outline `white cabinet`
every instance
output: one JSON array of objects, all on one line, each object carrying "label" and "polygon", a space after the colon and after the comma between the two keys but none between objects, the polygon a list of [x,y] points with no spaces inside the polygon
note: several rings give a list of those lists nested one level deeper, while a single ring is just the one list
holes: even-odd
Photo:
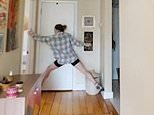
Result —
[{"label": "white cabinet", "polygon": [[38,75],[33,74],[31,75],[18,75],[14,76],[14,83],[16,83],[16,81],[22,80],[24,83],[23,92],[19,94],[19,96],[15,98],[10,98],[6,97],[6,93],[4,91],[0,91],[0,106],[1,110],[0,111],[0,115],[33,115],[35,108],[35,114],[37,114],[38,115],[39,111],[40,104],[41,100],[41,86],[42,78]]},{"label": "white cabinet", "polygon": [[73,66],[70,64],[66,64],[62,66],[50,73],[50,75],[46,81],[45,81],[43,85],[42,90],[85,90],[85,76],[78,70]]},{"label": "white cabinet", "polygon": [[0,111],[0,115],[13,115],[11,114],[16,115],[25,115],[25,98],[8,98],[6,99],[2,98],[4,99],[0,99],[0,106],[1,110]]},{"label": "white cabinet", "polygon": [[60,67],[52,72],[51,73],[47,80],[45,81],[43,85],[42,90],[72,90],[73,86],[72,88],[73,85],[72,82],[73,84],[72,79],[72,71],[73,73],[72,69],[72,65],[68,64],[65,65]]}]

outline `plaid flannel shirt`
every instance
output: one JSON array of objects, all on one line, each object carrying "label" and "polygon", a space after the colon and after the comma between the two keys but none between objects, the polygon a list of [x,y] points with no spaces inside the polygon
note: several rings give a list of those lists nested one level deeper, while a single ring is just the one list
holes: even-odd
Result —
[{"label": "plaid flannel shirt", "polygon": [[64,64],[71,63],[78,59],[78,57],[75,52],[73,48],[73,46],[79,46],[77,47],[84,46],[84,43],[73,38],[74,37],[70,34],[65,32],[59,32],[53,35],[49,36],[34,35],[33,37],[36,41],[37,40],[41,42],[45,42],[48,46],[49,45],[53,51],[54,57],[57,61],[60,64]]}]

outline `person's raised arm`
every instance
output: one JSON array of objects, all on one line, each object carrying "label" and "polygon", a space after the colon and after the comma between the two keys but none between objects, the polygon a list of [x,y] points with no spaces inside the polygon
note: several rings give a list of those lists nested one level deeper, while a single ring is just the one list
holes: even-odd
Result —
[{"label": "person's raised arm", "polygon": [[52,37],[53,36],[46,36],[38,35],[38,34],[34,32],[30,29],[28,32],[29,35],[35,40],[42,42],[49,43],[51,41]]},{"label": "person's raised arm", "polygon": [[70,34],[69,33],[69,37],[72,45],[74,46],[74,45],[78,47],[80,47],[84,46],[84,43],[81,41],[77,40]]}]

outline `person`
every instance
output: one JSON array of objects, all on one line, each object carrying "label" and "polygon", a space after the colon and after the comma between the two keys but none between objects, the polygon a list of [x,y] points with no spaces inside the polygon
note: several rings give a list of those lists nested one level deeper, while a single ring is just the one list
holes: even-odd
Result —
[{"label": "person", "polygon": [[79,59],[79,58],[75,52],[75,49],[74,51],[73,46],[81,47],[84,46],[84,43],[73,38],[73,36],[69,33],[65,32],[65,31],[67,27],[66,25],[58,24],[56,24],[54,30],[54,34],[50,36],[42,36],[37,34],[31,30],[28,32],[29,34],[33,39],[41,42],[45,42],[46,44],[50,46],[53,51],[54,56],[55,60],[53,64],[49,65],[46,70],[43,74],[44,76],[43,83],[49,76],[50,72],[62,66],[65,64],[71,64],[76,68],[88,78],[89,78],[96,87],[96,89],[100,90],[102,89],[101,85],[98,84],[95,80],[92,74],[88,71],[84,65]]}]

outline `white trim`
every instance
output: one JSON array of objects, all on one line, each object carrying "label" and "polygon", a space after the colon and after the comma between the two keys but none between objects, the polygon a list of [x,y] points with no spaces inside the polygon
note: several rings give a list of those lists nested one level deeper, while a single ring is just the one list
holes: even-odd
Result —
[{"label": "white trim", "polygon": [[113,92],[101,92],[101,96],[102,95],[104,99],[109,99],[113,98]]}]

